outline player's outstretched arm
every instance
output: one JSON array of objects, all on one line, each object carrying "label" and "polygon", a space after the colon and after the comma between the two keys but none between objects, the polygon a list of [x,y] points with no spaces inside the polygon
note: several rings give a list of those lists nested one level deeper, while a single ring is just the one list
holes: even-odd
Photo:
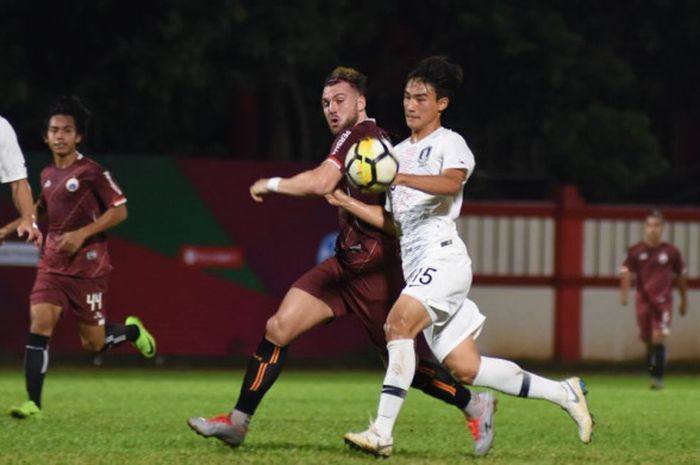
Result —
[{"label": "player's outstretched arm", "polygon": [[329,204],[342,208],[358,218],[371,225],[386,232],[391,235],[396,235],[396,230],[390,214],[380,205],[370,205],[356,199],[348,195],[340,189],[336,189],[331,193],[325,195],[326,199]]},{"label": "player's outstretched arm", "polygon": [[631,275],[630,271],[625,268],[621,269],[620,284],[620,301],[622,305],[627,305],[629,292],[631,285]]},{"label": "player's outstretched arm", "polygon": [[677,279],[677,285],[680,293],[679,312],[681,316],[685,315],[687,311],[687,298],[688,280],[686,272],[682,272]]},{"label": "player's outstretched arm", "polygon": [[[19,233],[19,230],[24,220],[22,217],[20,217],[12,221],[1,227],[0,228],[0,246],[7,237],[11,236],[15,232]],[[39,237],[38,241],[35,235],[34,241],[37,246],[40,246],[43,240],[43,235],[39,232],[40,237]],[[39,210],[39,203],[34,204],[33,211],[39,214],[44,213]],[[34,223],[34,218],[32,215],[31,219],[32,223],[32,227],[37,227]]]},{"label": "player's outstretched arm", "polygon": [[32,199],[31,188],[26,178],[15,181],[11,183],[12,194],[13,200],[17,210],[20,214],[19,222],[16,226],[16,230],[19,237],[26,237],[26,242],[34,242],[37,246],[41,245],[43,238],[42,234],[35,222],[35,206]]},{"label": "player's outstretched arm", "polygon": [[107,230],[123,222],[128,216],[126,205],[123,204],[118,206],[109,208],[99,217],[93,222],[79,229],[62,234],[58,240],[58,249],[65,252],[74,253],[80,249],[87,238],[99,233]]},{"label": "player's outstretched arm", "polygon": [[259,179],[252,184],[249,190],[252,198],[258,202],[263,202],[263,196],[272,193],[278,193],[293,196],[322,196],[331,192],[341,179],[342,174],[338,168],[331,162],[325,161],[313,169],[302,172],[290,178],[284,178],[276,177]]},{"label": "player's outstretched arm", "polygon": [[399,172],[392,184],[409,187],[434,195],[457,195],[462,189],[468,171],[461,169],[450,168],[445,170],[440,175],[414,175]]}]

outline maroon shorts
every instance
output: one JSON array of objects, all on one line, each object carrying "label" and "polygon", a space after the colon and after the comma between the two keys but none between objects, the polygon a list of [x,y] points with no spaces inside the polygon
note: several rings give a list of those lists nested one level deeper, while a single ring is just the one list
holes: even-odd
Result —
[{"label": "maroon shorts", "polygon": [[95,278],[79,278],[51,273],[38,272],[30,296],[30,305],[46,303],[61,307],[63,311],[70,310],[77,319],[82,323],[89,326],[103,326],[105,322],[105,297],[108,287],[108,275]]},{"label": "maroon shorts", "polygon": [[650,343],[653,329],[661,332],[664,336],[670,334],[670,329],[672,317],[672,305],[656,306],[649,305],[642,301],[637,301],[636,307],[637,319],[640,335],[640,339],[646,343]]},{"label": "maroon shorts", "polygon": [[302,290],[325,302],[332,310],[337,319],[352,312],[360,319],[373,344],[382,354],[386,354],[386,342],[384,330],[384,324],[389,311],[403,289],[403,278],[400,262],[395,261],[358,272],[351,271],[342,266],[335,257],[331,257],[302,275],[292,286]]}]

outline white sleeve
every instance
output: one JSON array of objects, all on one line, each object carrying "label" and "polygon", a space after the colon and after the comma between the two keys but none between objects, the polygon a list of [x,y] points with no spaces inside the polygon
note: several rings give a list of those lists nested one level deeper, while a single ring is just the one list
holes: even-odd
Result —
[{"label": "white sleeve", "polygon": [[21,179],[27,178],[27,172],[23,155],[19,146],[15,132],[7,120],[0,116],[0,182],[5,183],[12,182]]},{"label": "white sleeve", "polygon": [[443,162],[442,169],[467,169],[467,176],[465,182],[475,169],[475,161],[474,156],[463,137],[456,133],[450,132],[450,137],[445,138],[443,150]]}]

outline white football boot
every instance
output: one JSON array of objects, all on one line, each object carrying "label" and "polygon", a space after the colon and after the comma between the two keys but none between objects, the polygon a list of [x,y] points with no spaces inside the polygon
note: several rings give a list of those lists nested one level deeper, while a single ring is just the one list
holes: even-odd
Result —
[{"label": "white football boot", "polygon": [[380,457],[387,458],[391,455],[393,446],[393,437],[381,437],[371,422],[369,428],[364,431],[355,433],[351,432],[345,434],[344,439],[345,443],[354,449],[358,450]]},{"label": "white football boot", "polygon": [[567,411],[578,427],[578,432],[580,440],[584,443],[588,444],[591,440],[593,421],[587,405],[586,398],[587,391],[585,387],[585,383],[578,377],[573,377],[560,382],[567,394],[567,399],[562,408]]}]

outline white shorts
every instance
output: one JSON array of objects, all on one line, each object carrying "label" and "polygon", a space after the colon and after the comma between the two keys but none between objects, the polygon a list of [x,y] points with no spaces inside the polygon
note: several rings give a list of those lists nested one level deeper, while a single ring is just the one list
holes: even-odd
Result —
[{"label": "white shorts", "polygon": [[486,317],[479,310],[476,303],[466,298],[459,310],[442,325],[433,324],[424,329],[423,333],[427,343],[438,361],[442,363],[447,356],[461,343],[470,336],[477,339],[483,327]]},{"label": "white shorts", "polygon": [[441,362],[452,350],[469,336],[478,337],[485,319],[474,302],[467,299],[472,280],[471,261],[465,249],[458,247],[446,247],[425,255],[428,257],[406,274],[406,285],[401,293],[417,299],[424,306],[430,317],[432,324],[423,331],[427,342],[437,359]]}]

